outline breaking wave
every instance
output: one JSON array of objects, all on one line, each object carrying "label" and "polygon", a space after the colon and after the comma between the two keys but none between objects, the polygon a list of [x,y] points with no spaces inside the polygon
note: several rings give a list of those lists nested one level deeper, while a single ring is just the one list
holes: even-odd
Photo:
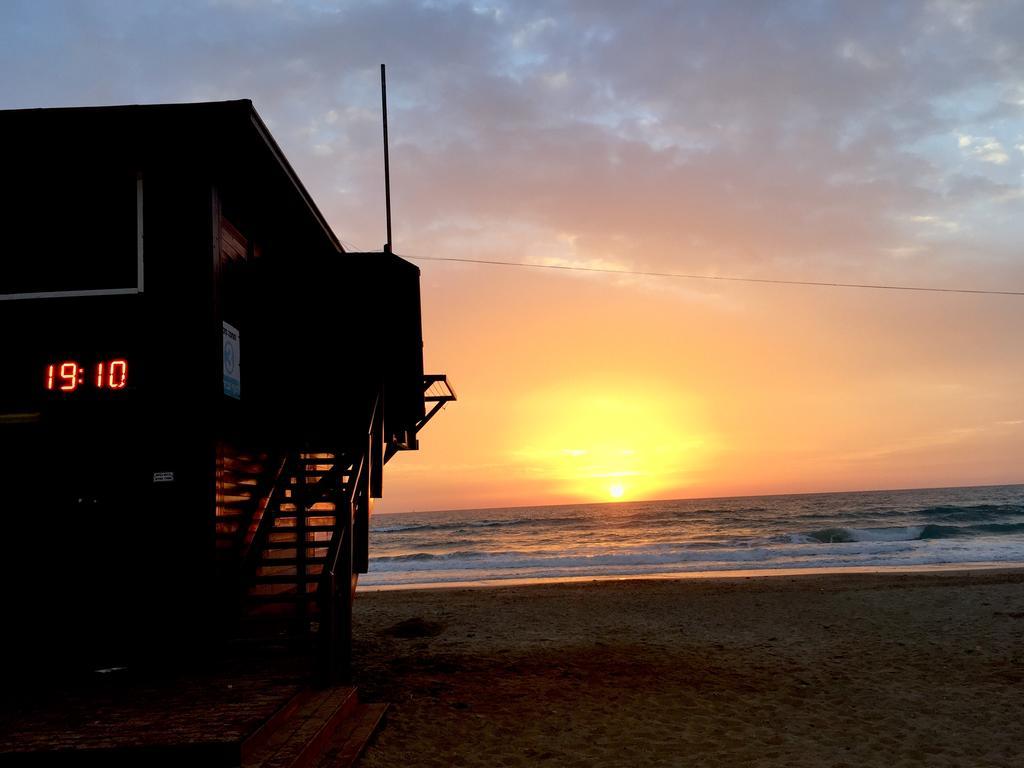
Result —
[{"label": "breaking wave", "polygon": [[1001,524],[992,523],[964,526],[948,526],[933,524],[913,526],[857,529],[843,527],[822,529],[805,534],[796,534],[791,540],[804,542],[839,543],[883,541],[910,541],[953,538],[967,536],[987,535],[992,536],[1024,533],[1024,523],[1007,523]]},{"label": "breaking wave", "polygon": [[511,579],[553,579],[769,569],[948,566],[987,563],[1024,564],[1024,485],[1000,487],[854,493],[711,500],[675,501],[421,513],[408,515],[378,515],[373,519],[370,572],[359,580],[364,587],[496,581]]}]

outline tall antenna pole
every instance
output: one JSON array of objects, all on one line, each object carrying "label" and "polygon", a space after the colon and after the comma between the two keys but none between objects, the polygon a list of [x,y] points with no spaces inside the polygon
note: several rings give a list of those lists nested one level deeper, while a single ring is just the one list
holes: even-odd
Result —
[{"label": "tall antenna pole", "polygon": [[390,185],[388,129],[386,88],[385,65],[381,63],[381,84],[383,127],[384,168],[385,186],[386,220],[387,240],[383,250],[389,254],[392,250],[392,235],[391,212]]}]

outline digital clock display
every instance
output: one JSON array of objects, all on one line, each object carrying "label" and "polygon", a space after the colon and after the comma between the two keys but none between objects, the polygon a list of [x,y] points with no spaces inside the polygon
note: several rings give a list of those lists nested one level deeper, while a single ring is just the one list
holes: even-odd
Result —
[{"label": "digital clock display", "polygon": [[125,389],[128,384],[129,368],[127,359],[110,359],[84,365],[72,360],[51,363],[46,366],[44,373],[44,385],[46,390],[56,392],[71,393],[81,389],[106,390],[116,391]]}]

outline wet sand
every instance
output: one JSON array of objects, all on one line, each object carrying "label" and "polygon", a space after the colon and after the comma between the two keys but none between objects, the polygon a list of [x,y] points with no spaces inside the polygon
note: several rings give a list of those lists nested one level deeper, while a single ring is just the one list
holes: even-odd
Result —
[{"label": "wet sand", "polygon": [[392,702],[388,721],[360,763],[363,768],[434,766],[977,766],[1024,766],[1024,571],[968,573],[814,575],[736,579],[620,581],[499,588],[417,590],[360,594],[356,602],[357,679],[363,700]]}]

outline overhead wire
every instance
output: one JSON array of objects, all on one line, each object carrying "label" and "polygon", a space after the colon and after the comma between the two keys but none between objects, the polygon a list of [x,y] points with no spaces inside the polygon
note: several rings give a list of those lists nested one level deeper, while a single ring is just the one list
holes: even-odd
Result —
[{"label": "overhead wire", "polygon": [[543,264],[457,257],[416,256],[406,255],[409,260],[477,264],[526,268],[650,277],[784,285],[899,291],[967,294],[1015,296],[1024,296],[1024,291],[963,288],[952,288],[910,285],[899,285],[875,283],[858,283],[819,281],[695,274],[623,269],[616,269],[575,265]]}]

